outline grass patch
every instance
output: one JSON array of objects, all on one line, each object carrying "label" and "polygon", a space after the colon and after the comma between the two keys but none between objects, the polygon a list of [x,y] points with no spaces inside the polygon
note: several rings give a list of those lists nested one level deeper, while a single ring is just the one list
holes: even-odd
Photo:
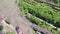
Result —
[{"label": "grass patch", "polygon": [[14,30],[7,26],[4,26],[4,30],[6,31],[6,34],[15,34],[16,32]]},{"label": "grass patch", "polygon": [[8,32],[5,34],[15,34],[12,32]]}]

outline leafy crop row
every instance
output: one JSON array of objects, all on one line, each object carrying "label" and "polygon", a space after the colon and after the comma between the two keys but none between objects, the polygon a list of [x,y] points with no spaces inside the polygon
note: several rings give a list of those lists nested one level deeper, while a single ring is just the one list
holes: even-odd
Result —
[{"label": "leafy crop row", "polygon": [[33,15],[35,15],[35,16],[44,20],[48,22],[53,24],[54,25],[58,27],[60,27],[60,12],[57,12],[55,11],[51,8],[47,6],[45,6],[39,3],[31,3],[23,2],[22,6],[24,7],[22,7],[24,11],[25,10],[26,10]]},{"label": "leafy crop row", "polygon": [[[21,0],[20,3],[20,8],[22,12],[31,22],[43,27],[46,28],[51,31],[55,34],[60,34],[59,31],[60,33],[60,31],[56,30],[44,22],[42,22],[39,20],[40,19],[44,19],[42,20],[49,22],[47,23],[51,23],[56,26],[60,27],[60,20],[59,22],[60,18],[60,12],[57,12],[50,7],[48,6],[46,6],[40,3],[36,2],[26,2],[23,0]],[[28,14],[28,13],[32,14],[32,16]],[[38,20],[37,18],[38,18],[40,18]],[[38,17],[36,18],[34,17]]]}]

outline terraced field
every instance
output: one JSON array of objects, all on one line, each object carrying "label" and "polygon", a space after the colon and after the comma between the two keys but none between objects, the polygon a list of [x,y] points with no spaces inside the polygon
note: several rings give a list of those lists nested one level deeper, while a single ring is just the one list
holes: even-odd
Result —
[{"label": "terraced field", "polygon": [[[48,6],[43,3],[40,2],[40,3],[33,0],[32,0],[29,1],[29,0],[21,0],[21,2],[20,2],[20,9],[21,9],[21,11],[22,11],[23,15],[25,15],[27,17],[27,19],[29,19],[31,22],[45,28],[52,32],[53,34],[60,34],[60,30],[58,30],[58,26],[60,28],[60,21],[59,21],[60,20],[60,12],[59,11],[52,8],[52,7]],[[53,25],[52,27],[51,25]],[[49,23],[49,24],[46,24]],[[50,24],[51,24],[51,25]],[[55,28],[54,28],[55,27]]]}]

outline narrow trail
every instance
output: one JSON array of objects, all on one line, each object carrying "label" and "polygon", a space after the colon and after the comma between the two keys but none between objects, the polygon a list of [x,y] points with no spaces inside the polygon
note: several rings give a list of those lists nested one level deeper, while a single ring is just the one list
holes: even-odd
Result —
[{"label": "narrow trail", "polygon": [[[19,34],[23,34],[21,33],[26,34],[35,34],[35,32],[30,26],[38,28],[37,27],[35,24],[33,24],[30,22],[23,16],[22,15],[19,8],[18,7],[15,3],[15,0],[0,0],[0,15],[2,15],[6,18],[9,18],[11,21],[11,25],[14,27],[19,26],[19,30],[18,28]],[[39,30],[41,29],[43,32],[46,31],[49,33],[47,34],[51,33],[49,34],[53,34],[47,30],[43,28],[38,26]],[[46,33],[47,32],[45,32],[45,33]]]}]

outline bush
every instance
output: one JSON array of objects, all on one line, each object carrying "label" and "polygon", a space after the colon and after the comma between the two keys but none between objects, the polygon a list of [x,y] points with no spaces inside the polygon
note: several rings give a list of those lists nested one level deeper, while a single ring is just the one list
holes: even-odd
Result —
[{"label": "bush", "polygon": [[1,24],[0,27],[0,31],[3,30],[3,26]]}]

